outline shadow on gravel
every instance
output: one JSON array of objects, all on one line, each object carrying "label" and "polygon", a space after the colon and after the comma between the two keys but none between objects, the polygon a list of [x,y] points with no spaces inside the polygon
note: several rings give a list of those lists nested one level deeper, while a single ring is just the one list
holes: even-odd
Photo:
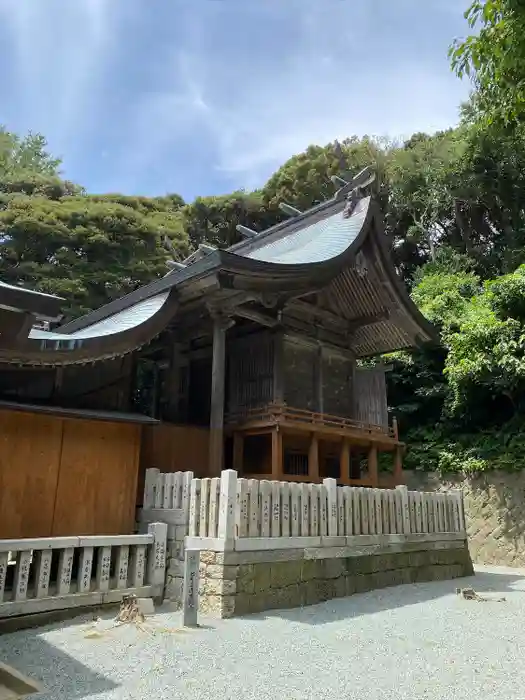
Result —
[{"label": "shadow on gravel", "polygon": [[[474,576],[444,581],[389,587],[347,597],[334,599],[316,605],[284,610],[277,610],[261,614],[253,615],[248,619],[264,619],[275,617],[301,623],[318,626],[343,619],[349,619],[392,609],[419,604],[449,596],[455,597],[456,588],[472,587],[478,593],[496,597],[504,596],[510,593],[517,593],[525,596],[525,577],[506,573],[479,572]],[[468,603],[478,605],[492,605],[490,603]]]},{"label": "shadow on gravel", "polygon": [[43,638],[42,634],[54,629],[63,629],[67,627],[81,624],[86,621],[78,618],[48,626],[44,628],[31,629],[0,636],[0,659],[20,672],[41,684],[43,693],[38,698],[54,700],[73,700],[87,697],[91,698],[100,693],[106,693],[120,686],[111,680],[95,672]]}]

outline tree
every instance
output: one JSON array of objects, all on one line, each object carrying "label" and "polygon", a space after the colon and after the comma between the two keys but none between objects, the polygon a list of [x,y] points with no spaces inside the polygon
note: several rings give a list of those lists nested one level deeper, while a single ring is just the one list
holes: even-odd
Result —
[{"label": "tree", "polygon": [[304,153],[292,157],[270,178],[262,190],[263,201],[266,207],[277,211],[280,203],[285,202],[301,210],[307,209],[332,197],[336,189],[330,178],[334,175],[344,176],[346,170],[349,176],[355,175],[366,166],[375,166],[378,182],[377,192],[382,196],[385,164],[388,145],[366,137],[360,139],[354,136],[343,141],[339,145],[343,156],[342,160],[335,142],[324,146],[309,146]]},{"label": "tree", "polygon": [[185,206],[183,210],[185,230],[193,247],[197,246],[201,243],[206,243],[224,248],[238,242],[243,239],[236,229],[238,223],[259,232],[268,228],[279,221],[282,215],[279,211],[265,207],[261,193],[257,191],[250,193],[239,191],[231,194],[222,196],[198,197],[192,203]]},{"label": "tree", "polygon": [[83,195],[67,195],[53,199],[40,195],[20,195],[4,201],[0,213],[0,276],[4,281],[17,284],[65,297],[67,317],[71,318],[87,312],[125,294],[167,272],[166,262],[170,255],[163,245],[163,239],[166,235],[181,258],[188,254],[188,243],[180,213],[151,206],[146,210],[130,197],[126,204],[108,199]]},{"label": "tree", "polygon": [[9,176],[22,172],[29,172],[52,176],[59,175],[58,171],[61,161],[51,156],[47,151],[47,143],[43,135],[30,133],[22,138],[8,131],[0,125],[0,177]]},{"label": "tree", "polygon": [[450,56],[453,67],[459,76],[467,75],[472,78],[476,93],[474,100],[475,109],[490,123],[497,122],[504,125],[522,121],[525,114],[525,5],[522,0],[473,0],[465,15],[471,29],[479,31],[463,40],[456,40],[450,50]]}]

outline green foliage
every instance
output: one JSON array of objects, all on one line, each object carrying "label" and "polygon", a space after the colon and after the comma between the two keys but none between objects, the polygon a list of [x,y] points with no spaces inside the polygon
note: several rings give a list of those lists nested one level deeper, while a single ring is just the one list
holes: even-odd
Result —
[{"label": "green foliage", "polygon": [[500,428],[472,433],[453,433],[441,427],[421,428],[410,431],[407,437],[409,447],[405,458],[405,468],[444,473],[451,472],[473,474],[491,470],[517,471],[525,468],[525,421],[521,419],[511,421]]},{"label": "green foliage", "polygon": [[453,69],[461,76],[466,75],[471,77],[476,90],[475,107],[489,124],[507,124],[522,121],[525,113],[525,84],[523,78],[525,55],[525,6],[522,0],[473,0],[465,15],[471,29],[478,31],[463,40],[456,40],[449,51]]},{"label": "green foliage", "polygon": [[100,195],[86,195],[81,188],[60,178],[57,171],[60,161],[53,159],[46,151],[44,138],[34,134],[22,139],[0,129],[0,277],[5,281],[66,297],[66,316],[74,317],[105,304],[166,273],[166,262],[170,255],[163,244],[166,236],[178,257],[184,257],[190,251],[182,211],[184,203],[177,195],[153,198],[124,196],[116,194]]},{"label": "green foliage", "polygon": [[58,171],[61,161],[52,157],[46,150],[48,144],[42,135],[29,133],[26,137],[22,138],[8,131],[0,125],[0,177],[11,176],[23,172],[39,173],[43,175],[54,176],[58,175]]},{"label": "green foliage", "polygon": [[264,206],[262,195],[258,192],[247,193],[240,191],[228,195],[212,197],[197,197],[193,203],[186,205],[183,210],[185,230],[193,247],[197,247],[201,243],[206,243],[223,248],[238,242],[243,239],[236,229],[238,224],[260,231],[265,229],[281,220],[282,214],[277,210],[273,210]]}]

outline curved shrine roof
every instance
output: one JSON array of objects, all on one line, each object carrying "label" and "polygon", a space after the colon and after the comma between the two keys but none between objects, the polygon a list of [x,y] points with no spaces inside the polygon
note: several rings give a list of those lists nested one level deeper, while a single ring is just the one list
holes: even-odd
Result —
[{"label": "curved shrine roof", "polygon": [[[204,277],[225,270],[249,280],[253,274],[259,288],[278,279],[281,291],[298,297],[298,285],[304,285],[299,294],[306,294],[323,282],[338,291],[344,281],[345,270],[355,265],[356,256],[369,238],[374,238],[374,243],[367,243],[368,253],[377,269],[367,282],[369,288],[359,282],[361,275],[353,274],[351,287],[347,285],[346,305],[353,308],[356,295],[377,295],[376,307],[395,304],[397,316],[403,315],[403,323],[396,326],[396,320],[380,322],[392,324],[389,343],[398,347],[377,347],[379,353],[416,345],[419,340],[434,340],[434,330],[416,308],[398,277],[388,254],[378,208],[370,197],[362,198],[350,215],[345,214],[345,199],[336,195],[333,199],[233,246],[225,251],[216,250],[184,268],[172,271],[166,276],[64,326],[57,333],[32,329],[28,340],[15,347],[0,349],[0,361],[27,364],[64,364],[93,361],[131,352],[160,333],[175,315],[178,307],[178,288],[183,284],[191,284]],[[368,338],[362,351],[376,347],[370,339],[370,329],[364,328],[356,333]]]}]

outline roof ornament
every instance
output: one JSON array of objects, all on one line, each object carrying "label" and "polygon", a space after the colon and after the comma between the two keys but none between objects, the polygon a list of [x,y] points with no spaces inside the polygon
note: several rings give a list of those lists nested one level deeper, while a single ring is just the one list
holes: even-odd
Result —
[{"label": "roof ornament", "polygon": [[190,265],[198,261],[217,250],[217,248],[208,244],[202,243],[198,245],[197,249],[186,258],[182,261],[185,266]]},{"label": "roof ornament", "polygon": [[283,212],[289,216],[293,217],[301,215],[303,212],[295,207],[292,206],[285,202],[280,202],[279,207]]},{"label": "roof ornament", "polygon": [[179,270],[184,269],[188,266],[186,264],[173,260],[167,260],[166,264],[170,270]]},{"label": "roof ornament", "polygon": [[236,227],[237,232],[241,234],[244,238],[253,238],[258,235],[258,232],[245,226],[241,224],[237,224]]},{"label": "roof ornament", "polygon": [[362,250],[360,250],[356,256],[355,261],[355,269],[357,273],[360,278],[365,278],[368,274],[368,268],[366,258]]},{"label": "roof ornament", "polygon": [[360,200],[364,198],[366,195],[367,188],[374,183],[376,179],[376,175],[371,166],[368,166],[355,176],[349,184],[352,188],[346,197],[346,204],[343,213],[343,218],[350,218],[355,210]]},{"label": "roof ornament", "polygon": [[341,177],[337,175],[333,175],[329,178],[333,184],[339,188],[345,187],[350,183]]},{"label": "roof ornament", "polygon": [[170,271],[168,274],[173,271],[179,271],[196,262],[217,249],[213,246],[207,244],[201,243],[194,252],[189,255],[182,261],[177,261],[178,253],[171,240],[165,235],[163,239],[164,248],[173,255],[173,259],[166,261],[166,264]]}]

